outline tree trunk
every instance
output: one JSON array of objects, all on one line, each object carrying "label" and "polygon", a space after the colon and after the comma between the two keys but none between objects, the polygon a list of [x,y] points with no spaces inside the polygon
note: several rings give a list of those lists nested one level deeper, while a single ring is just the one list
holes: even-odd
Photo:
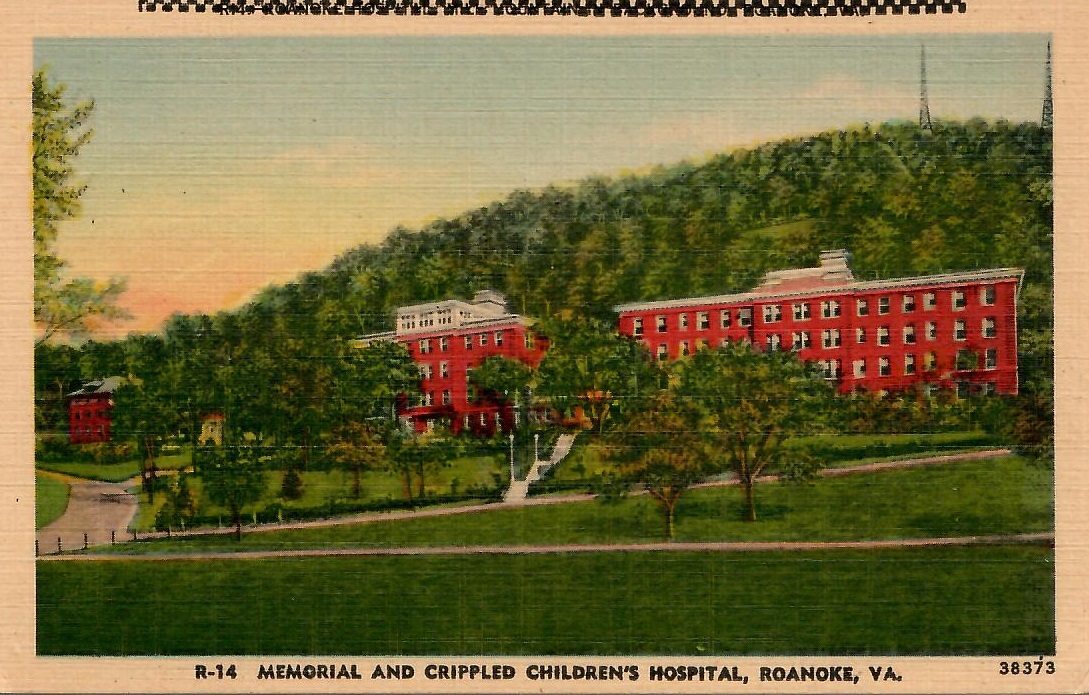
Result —
[{"label": "tree trunk", "polygon": [[406,500],[411,502],[413,498],[412,496],[411,483],[411,470],[406,468],[404,472],[404,491]]},{"label": "tree trunk", "polygon": [[676,500],[672,502],[665,503],[666,509],[666,539],[671,542],[674,540],[675,524],[675,506]]},{"label": "tree trunk", "polygon": [[235,525],[235,535],[236,541],[241,542],[241,510],[240,508],[236,510],[232,510],[232,515],[234,519]]},{"label": "tree trunk", "polygon": [[754,482],[752,478],[747,478],[742,480],[745,490],[747,513],[747,520],[751,522],[756,522],[756,513],[754,501]]}]

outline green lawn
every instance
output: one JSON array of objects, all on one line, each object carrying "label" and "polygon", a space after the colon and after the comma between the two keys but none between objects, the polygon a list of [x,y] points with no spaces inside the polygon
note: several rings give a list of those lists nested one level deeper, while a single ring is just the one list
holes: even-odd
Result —
[{"label": "green lawn", "polygon": [[35,484],[36,488],[35,495],[36,529],[40,529],[46,526],[63,514],[67,506],[69,497],[69,486],[65,483],[51,477],[36,473],[35,478]]},{"label": "green lawn", "polygon": [[[757,486],[758,522],[742,521],[743,498],[741,489],[735,486],[691,490],[683,496],[677,511],[677,541],[794,540],[851,540],[1024,533],[1050,531],[1053,527],[1053,492],[1051,471],[1014,456],[823,479],[808,485],[768,483]],[[638,495],[613,503],[595,501],[489,511],[401,521],[245,534],[240,543],[224,536],[141,542],[112,548],[117,552],[192,551],[210,549],[237,550],[283,548],[377,546],[381,547],[501,544],[505,545],[650,542],[662,540],[662,520],[651,499]]]},{"label": "green lawn", "polygon": [[[347,500],[351,497],[352,473],[338,469],[328,471],[305,471],[300,474],[303,480],[302,496],[298,500],[286,501],[281,498],[283,471],[266,471],[264,475],[265,487],[261,499],[243,508],[243,519],[251,519],[254,512],[274,503],[283,503],[287,517],[290,510],[321,508],[334,500]],[[425,490],[432,495],[452,493],[453,481],[457,480],[457,489],[463,492],[469,487],[480,485],[495,486],[493,472],[501,474],[504,470],[499,456],[459,457],[425,479]],[[361,475],[361,501],[378,501],[388,499],[400,499],[404,496],[403,479],[382,471],[368,471]],[[133,526],[139,531],[153,530],[156,514],[166,500],[164,495],[156,495],[155,503],[149,503],[146,494],[133,489],[138,495],[141,505]],[[198,511],[202,516],[222,516],[225,524],[229,524],[229,514],[225,509],[213,503],[204,496],[200,477],[189,478],[189,488],[197,501]],[[416,478],[413,478],[413,495],[417,495]]]},{"label": "green lawn", "polygon": [[[112,464],[104,464],[72,461],[60,462],[36,462],[36,468],[62,473],[82,478],[100,480],[108,482],[122,482],[140,474],[142,469],[142,463],[139,458]],[[191,460],[189,453],[180,453],[156,458],[156,467],[160,469],[179,469],[189,467]]]},{"label": "green lawn", "polygon": [[1055,650],[1053,551],[1046,546],[978,546],[974,547],[785,553],[602,553],[510,556],[374,557],[196,561],[39,562],[37,568],[37,653],[42,655],[323,654],[419,655],[642,654],[878,654],[917,655],[1052,654]]}]

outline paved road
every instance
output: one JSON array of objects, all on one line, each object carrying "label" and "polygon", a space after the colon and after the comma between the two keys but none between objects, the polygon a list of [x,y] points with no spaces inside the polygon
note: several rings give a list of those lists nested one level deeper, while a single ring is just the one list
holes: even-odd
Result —
[{"label": "paved road", "polygon": [[80,561],[200,559],[252,559],[353,556],[466,555],[515,555],[602,552],[644,552],[648,551],[721,552],[818,551],[950,546],[1023,544],[1054,544],[1054,532],[1027,534],[855,541],[809,542],[671,542],[628,544],[489,546],[382,547],[342,548],[221,552],[130,554],[75,554],[47,556],[39,559],[57,561]]},{"label": "paved road", "polygon": [[115,532],[119,541],[125,539],[127,529],[137,511],[138,503],[137,498],[125,490],[127,483],[109,483],[64,477],[70,488],[70,493],[68,505],[63,515],[36,533],[41,553],[57,552],[59,538],[62,550],[74,550],[84,547],[84,533],[88,545],[102,545],[111,543],[111,532]]}]

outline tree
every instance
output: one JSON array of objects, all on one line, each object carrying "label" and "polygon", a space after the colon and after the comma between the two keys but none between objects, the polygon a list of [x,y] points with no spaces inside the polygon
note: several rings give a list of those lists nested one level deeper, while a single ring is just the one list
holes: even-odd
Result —
[{"label": "tree", "polygon": [[620,481],[639,485],[655,500],[663,516],[665,538],[670,541],[674,539],[676,506],[683,493],[695,483],[704,479],[712,471],[705,444],[699,433],[699,413],[667,392],[651,401],[648,408],[633,414],[607,436],[606,457],[615,463]]},{"label": "tree", "polygon": [[236,539],[241,540],[241,513],[244,506],[259,500],[264,489],[264,472],[252,447],[240,446],[236,447],[204,447],[198,458],[200,462],[198,473],[202,481],[205,493],[211,501],[227,509],[236,530]]},{"label": "tree", "polygon": [[34,321],[41,332],[36,342],[40,344],[57,335],[84,336],[93,326],[96,318],[109,320],[124,318],[129,315],[114,303],[126,287],[122,279],[99,282],[89,278],[66,278],[64,272],[66,263],[55,253],[54,246],[58,233],[58,223],[76,216],[80,209],[80,198],[86,186],[73,181],[74,173],[71,161],[91,138],[92,131],[84,126],[94,110],[94,102],[83,102],[71,107],[65,103],[65,85],[51,85],[45,70],[38,70],[32,79],[33,136]]},{"label": "tree", "polygon": [[383,461],[387,450],[375,428],[364,423],[350,422],[337,429],[334,433],[334,442],[326,449],[329,456],[338,463],[347,467],[353,475],[352,497],[358,499],[361,493],[361,475],[363,471],[374,469]]},{"label": "tree", "polygon": [[614,409],[637,408],[638,401],[658,391],[659,373],[646,348],[636,340],[616,334],[612,327],[597,321],[557,321],[546,330],[553,342],[538,368],[538,393],[550,398],[554,408],[563,409],[581,404],[598,434],[602,433]]},{"label": "tree", "polygon": [[678,365],[677,395],[692,401],[702,412],[701,428],[712,445],[720,469],[735,472],[745,491],[747,520],[756,521],[753,487],[758,477],[768,468],[787,463],[783,444],[789,436],[802,434],[831,410],[832,389],[813,370],[788,352],[759,353],[746,343],[735,343],[714,351],[704,350]]},{"label": "tree", "polygon": [[519,396],[526,397],[533,378],[533,370],[521,361],[498,356],[492,356],[485,359],[470,372],[470,384],[476,388],[477,396],[491,399],[497,402],[519,404]]}]

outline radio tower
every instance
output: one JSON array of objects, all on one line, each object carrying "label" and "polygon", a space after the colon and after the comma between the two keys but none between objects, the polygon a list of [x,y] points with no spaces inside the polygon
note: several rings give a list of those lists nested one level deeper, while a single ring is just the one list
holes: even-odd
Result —
[{"label": "radio tower", "polygon": [[1050,131],[1053,127],[1053,114],[1052,81],[1051,48],[1051,42],[1048,40],[1047,49],[1047,57],[1045,69],[1045,88],[1041,119],[1041,127]]},{"label": "radio tower", "polygon": [[919,128],[925,130],[933,130],[929,106],[927,86],[925,44],[921,49],[920,59],[921,59],[919,121]]}]

